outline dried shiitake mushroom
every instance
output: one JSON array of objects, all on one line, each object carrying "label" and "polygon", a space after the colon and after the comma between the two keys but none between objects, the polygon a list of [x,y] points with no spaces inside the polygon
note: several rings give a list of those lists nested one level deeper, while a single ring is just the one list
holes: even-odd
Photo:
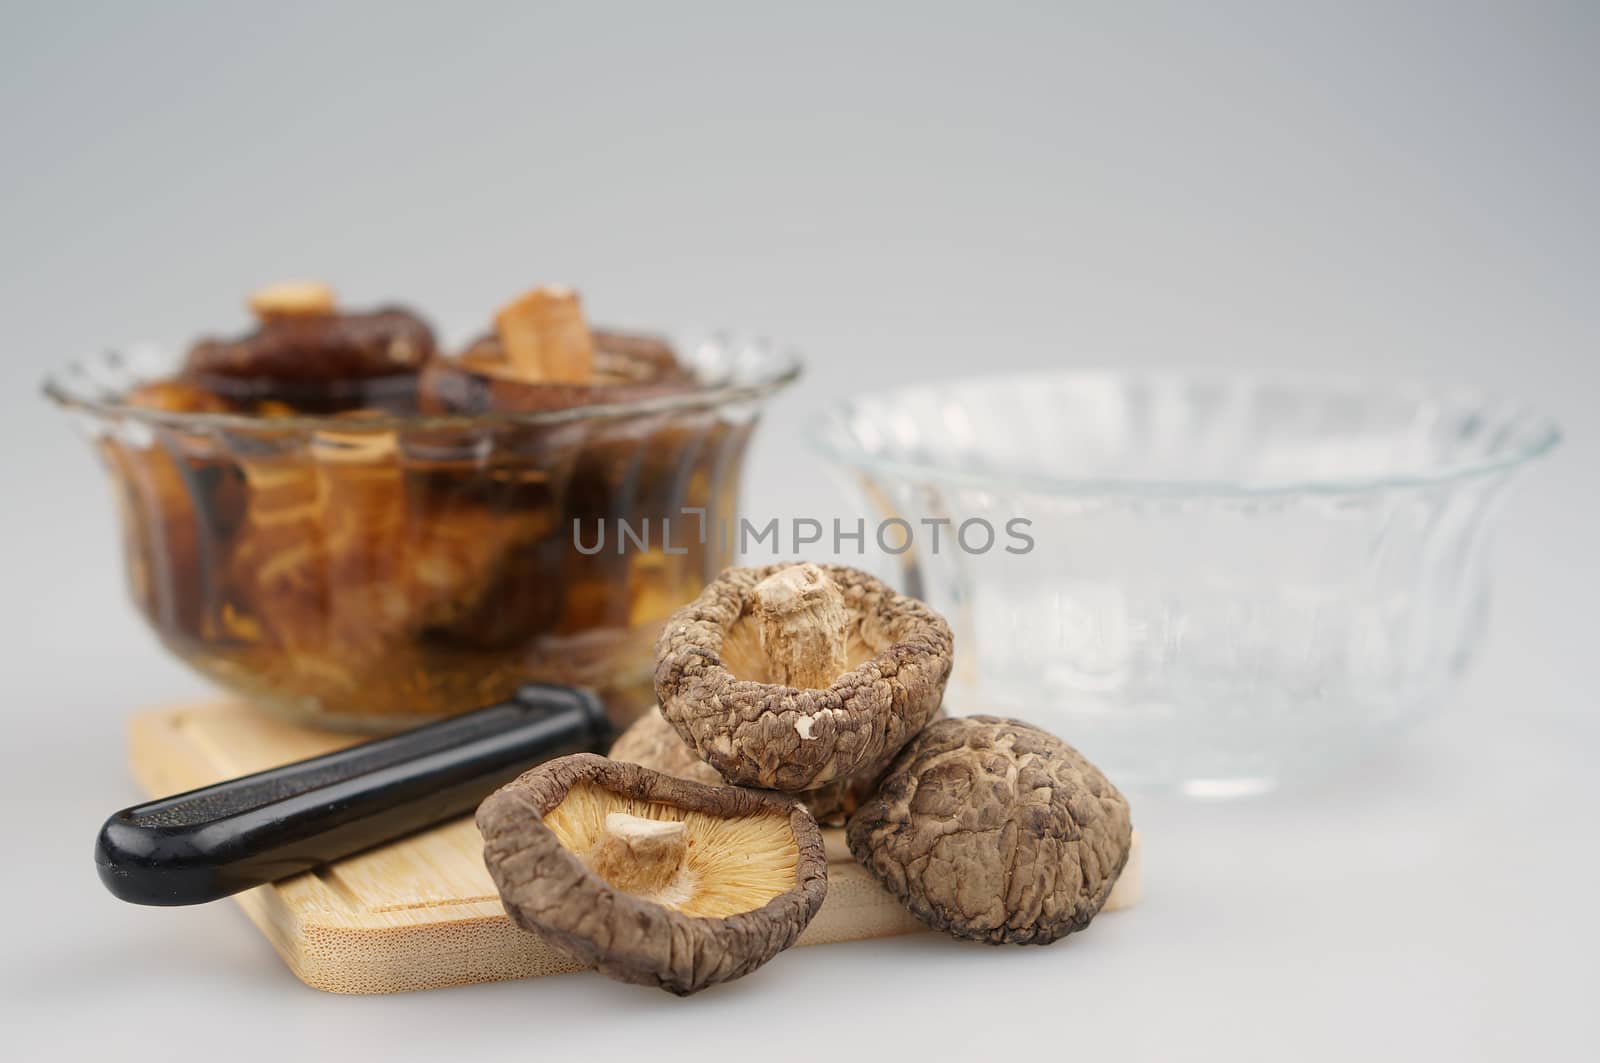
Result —
[{"label": "dried shiitake mushroom", "polygon": [[[608,754],[612,759],[637,764],[678,778],[715,785],[725,785],[726,781],[718,772],[698,756],[661,714],[658,707],[653,707],[620,735]],[[819,788],[794,794],[812,813],[820,824],[842,827],[847,817],[876,789],[876,775],[850,777],[825,784]]]},{"label": "dried shiitake mushroom", "polygon": [[652,707],[618,737],[608,754],[611,759],[636,764],[678,778],[713,785],[726,785],[726,780],[696,754],[681,738],[656,707]]},{"label": "dried shiitake mushroom", "polygon": [[823,825],[834,827],[844,827],[848,817],[876,790],[877,775],[865,774],[836,780],[813,789],[791,795],[806,805],[816,819]]},{"label": "dried shiitake mushroom", "polygon": [[794,943],[820,907],[826,894],[826,861],[820,830],[805,808],[787,797],[734,787],[703,785],[587,753],[543,763],[490,796],[478,809],[477,824],[485,840],[485,861],[513,921],[581,962],[621,981],[656,986],[683,995],[748,974]]},{"label": "dried shiitake mushroom", "polygon": [[1067,743],[1031,725],[990,715],[938,720],[909,743],[885,775],[876,794],[851,816],[846,833],[851,851],[918,919],[958,937],[998,944],[1047,944],[1088,925],[1106,902],[1129,857],[1133,834],[1127,802],[1105,776]]},{"label": "dried shiitake mushroom", "polygon": [[901,595],[867,573],[842,566],[805,563],[729,569],[669,619],[657,644],[656,689],[665,718],[728,781],[796,793],[838,780],[875,776],[937,712],[952,663],[952,635],[944,620],[921,602]]}]

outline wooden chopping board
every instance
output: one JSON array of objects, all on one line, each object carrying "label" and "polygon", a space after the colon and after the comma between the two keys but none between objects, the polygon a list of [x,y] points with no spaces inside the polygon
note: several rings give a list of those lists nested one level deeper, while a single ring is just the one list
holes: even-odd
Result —
[{"label": "wooden chopping board", "polygon": [[[315,870],[237,895],[236,900],[297,976],[315,989],[348,994],[388,993],[565,973],[581,968],[508,920],[482,859],[482,842],[469,816]],[[357,738],[297,727],[232,700],[169,707],[139,714],[130,723],[130,760],[135,781],[152,797],[168,795],[326,752],[352,742]],[[797,943],[802,946],[898,935],[924,929],[848,853],[841,830],[823,830],[830,860],[827,901]],[[1105,908],[1106,912],[1133,904],[1139,893],[1141,847],[1136,833],[1130,861]]]}]

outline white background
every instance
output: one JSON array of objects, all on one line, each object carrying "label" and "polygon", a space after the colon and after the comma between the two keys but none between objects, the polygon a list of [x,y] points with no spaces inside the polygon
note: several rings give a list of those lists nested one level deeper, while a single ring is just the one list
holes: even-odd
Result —
[{"label": "white background", "polygon": [[[461,5],[1,4],[0,29],[0,439],[3,451],[5,853],[0,1039],[22,1058],[496,1058],[851,1058],[1592,1058],[1600,1033],[1592,996],[1600,931],[1593,819],[1600,797],[1594,620],[1600,535],[1596,443],[1600,17],[1592,3],[873,6]],[[71,356],[138,337],[172,341],[242,323],[241,294],[261,281],[306,274],[331,278],[351,300],[412,299],[461,337],[518,288],[555,279],[580,285],[596,318],[620,324],[729,323],[788,338],[809,354],[810,376],[772,411],[747,469],[750,513],[831,517],[848,504],[790,438],[809,413],[854,390],[993,367],[1162,364],[1321,369],[1462,379],[1539,402],[1568,428],[1566,447],[1527,474],[1500,535],[1498,615],[1478,668],[1448,713],[1335,782],[1234,806],[1136,801],[1147,844],[1147,901],[1052,949],[987,949],[924,936],[793,952],[746,980],[685,1001],[584,975],[390,998],[334,998],[300,987],[233,906],[147,911],[118,904],[94,882],[88,846],[102,817],[138,797],[122,766],[121,722],[131,710],[205,689],[160,652],[124,600],[110,498],[88,451],[36,393],[45,370]]]}]

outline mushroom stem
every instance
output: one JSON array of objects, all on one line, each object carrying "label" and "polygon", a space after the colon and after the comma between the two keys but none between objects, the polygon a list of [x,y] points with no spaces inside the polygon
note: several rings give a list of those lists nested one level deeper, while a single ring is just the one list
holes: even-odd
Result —
[{"label": "mushroom stem", "polygon": [[251,293],[248,300],[249,308],[261,323],[285,318],[324,317],[334,314],[336,307],[335,295],[329,285],[314,281],[287,281],[264,286]]},{"label": "mushroom stem", "polygon": [[686,824],[682,821],[658,820],[614,811],[606,816],[603,830],[590,855],[590,862],[595,872],[615,887],[634,893],[651,893],[664,889],[678,873],[686,853]]},{"label": "mushroom stem", "polygon": [[564,286],[552,285],[534,289],[503,308],[497,315],[495,323],[509,367],[519,379],[532,382],[590,383],[593,376],[593,343],[576,292]]},{"label": "mushroom stem", "polygon": [[771,682],[799,689],[825,688],[848,669],[847,640],[850,616],[840,589],[823,569],[811,562],[785,567],[757,583],[753,590],[753,615],[757,622],[761,644],[770,669]]}]

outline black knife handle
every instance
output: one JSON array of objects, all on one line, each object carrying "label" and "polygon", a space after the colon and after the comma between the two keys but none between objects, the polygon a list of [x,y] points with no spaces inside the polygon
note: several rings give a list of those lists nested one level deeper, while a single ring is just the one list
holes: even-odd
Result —
[{"label": "black knife handle", "polygon": [[472,810],[492,791],[535,763],[572,752],[604,751],[613,734],[602,705],[592,693],[571,687],[527,684],[508,701],[397,734],[123,810],[108,819],[97,837],[95,859],[101,880],[114,895],[131,903],[171,906],[203,903],[295,874]]}]

